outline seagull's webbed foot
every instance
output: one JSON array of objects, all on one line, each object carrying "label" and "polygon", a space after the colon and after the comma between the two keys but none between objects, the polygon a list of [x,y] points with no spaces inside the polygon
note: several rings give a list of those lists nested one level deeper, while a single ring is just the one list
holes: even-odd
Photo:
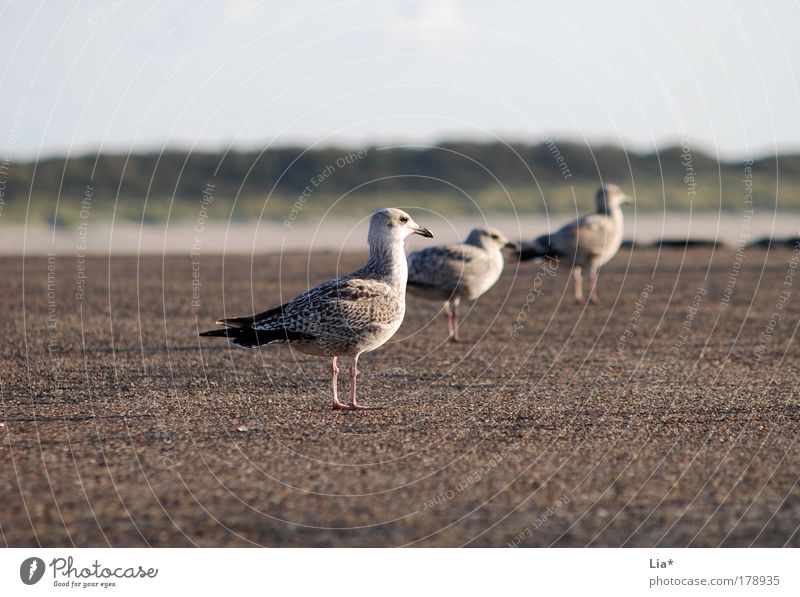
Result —
[{"label": "seagull's webbed foot", "polygon": [[458,337],[450,337],[448,341],[454,344],[468,345],[472,345],[478,342],[473,338],[468,337],[466,338],[460,336]]},{"label": "seagull's webbed foot", "polygon": [[333,402],[333,410],[376,410],[384,408],[379,406],[369,406],[356,403],[342,403],[337,400]]},{"label": "seagull's webbed foot", "polygon": [[378,410],[384,408],[381,406],[372,406],[357,404],[349,404],[347,409],[354,410]]}]

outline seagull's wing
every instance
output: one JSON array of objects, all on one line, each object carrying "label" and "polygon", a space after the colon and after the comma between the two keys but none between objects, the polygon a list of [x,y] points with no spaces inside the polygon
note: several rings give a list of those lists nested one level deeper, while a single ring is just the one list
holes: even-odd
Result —
[{"label": "seagull's wing", "polygon": [[303,342],[314,342],[323,348],[327,345],[332,347],[352,342],[370,333],[387,329],[396,324],[403,305],[390,285],[380,281],[351,276],[329,281],[314,287],[282,305],[251,316],[223,319],[216,322],[225,328],[202,333],[201,336],[226,336],[239,346],[253,347],[264,344]]},{"label": "seagull's wing", "polygon": [[590,256],[598,256],[602,254],[606,246],[607,240],[616,230],[616,225],[612,218],[604,214],[595,213],[586,215],[554,232],[537,238],[530,244],[523,247],[518,254],[521,261],[541,257],[553,257],[570,259],[577,255]]},{"label": "seagull's wing", "polygon": [[461,282],[471,278],[485,275],[490,266],[489,258],[485,251],[471,245],[461,244],[457,245],[432,247],[413,253],[409,257],[409,268],[408,285],[420,287],[439,288],[454,288]]},{"label": "seagull's wing", "polygon": [[221,319],[214,322],[219,325],[224,325],[231,328],[252,328],[261,322],[277,320],[291,303],[291,302],[278,306],[263,312],[248,316]]},{"label": "seagull's wing", "polygon": [[235,344],[242,347],[251,348],[264,344],[278,343],[296,341],[313,341],[313,337],[279,324],[291,302],[254,315],[216,320],[216,325],[222,325],[226,327],[199,333],[203,337],[227,337]]},{"label": "seagull's wing", "polygon": [[616,236],[618,224],[609,216],[605,214],[596,213],[585,216],[579,220],[576,230],[576,245],[578,250],[582,253],[594,256],[601,256],[606,250],[610,239]]},{"label": "seagull's wing", "polygon": [[339,330],[337,334],[357,333],[361,330],[373,327],[389,326],[397,322],[397,311],[402,309],[395,291],[389,284],[378,280],[351,276],[329,281],[311,289],[289,302],[277,316],[270,315],[255,325],[256,329],[268,329],[276,326],[316,338],[323,332],[328,333],[335,328]]}]

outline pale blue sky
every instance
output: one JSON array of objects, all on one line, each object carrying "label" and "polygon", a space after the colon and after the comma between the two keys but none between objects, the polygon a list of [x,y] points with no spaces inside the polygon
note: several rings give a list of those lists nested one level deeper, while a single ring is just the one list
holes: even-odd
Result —
[{"label": "pale blue sky", "polygon": [[795,1],[760,3],[739,1],[595,3],[564,1],[534,8],[532,3],[450,0],[311,2],[93,0],[85,3],[18,1],[0,7],[0,147],[13,158],[103,150],[126,151],[167,146],[217,148],[233,144],[244,149],[275,144],[434,143],[446,138],[538,141],[543,134],[558,139],[621,144],[635,150],[650,150],[688,138],[694,147],[736,158],[800,149],[800,8]]}]

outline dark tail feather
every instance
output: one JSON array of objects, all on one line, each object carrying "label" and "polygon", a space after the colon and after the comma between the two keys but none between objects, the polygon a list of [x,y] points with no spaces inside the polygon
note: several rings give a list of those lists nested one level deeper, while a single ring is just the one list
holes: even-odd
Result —
[{"label": "dark tail feather", "polygon": [[532,243],[526,244],[522,244],[521,248],[514,253],[519,261],[526,261],[538,258],[559,258],[560,256],[552,247],[550,243],[550,237],[546,235],[535,239]]},{"label": "dark tail feather", "polygon": [[407,279],[407,286],[421,288],[434,288],[435,286],[431,284],[429,284],[411,279]]},{"label": "dark tail feather", "polygon": [[230,335],[228,334],[229,330],[227,329],[215,329],[217,330],[212,330],[200,333],[199,336],[204,337],[227,337]]},{"label": "dark tail feather", "polygon": [[286,305],[282,305],[263,312],[248,316],[221,319],[214,322],[218,325],[223,325],[229,328],[245,328],[252,327],[258,323],[272,317],[280,315],[283,311]]},{"label": "dark tail feather", "polygon": [[544,256],[536,245],[531,244],[529,245],[522,245],[520,249],[515,252],[515,255],[518,261],[526,261],[538,258]]},{"label": "dark tail feather", "polygon": [[301,340],[313,340],[313,337],[308,335],[283,329],[267,330],[257,330],[250,327],[229,327],[220,329],[212,330],[200,333],[199,336],[204,337],[226,337],[235,345],[246,348],[252,348],[264,344],[278,343]]}]

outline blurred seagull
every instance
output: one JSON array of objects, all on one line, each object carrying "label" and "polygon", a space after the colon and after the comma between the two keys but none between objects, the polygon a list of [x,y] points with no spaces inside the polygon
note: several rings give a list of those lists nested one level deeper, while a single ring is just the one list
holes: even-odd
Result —
[{"label": "blurred seagull", "polygon": [[459,304],[462,299],[475,300],[489,290],[499,279],[504,265],[503,248],[519,248],[494,228],[484,229],[477,228],[472,230],[464,243],[442,246],[431,247],[413,253],[408,257],[409,265],[408,292],[428,300],[445,302],[443,309],[446,316],[450,341],[459,342]]},{"label": "blurred seagull", "polygon": [[583,303],[582,278],[582,268],[589,268],[589,282],[590,286],[589,301],[596,304],[599,300],[595,290],[599,268],[615,256],[622,242],[623,228],[623,216],[621,205],[633,203],[633,199],[624,193],[617,185],[607,184],[600,187],[596,194],[596,213],[588,214],[569,224],[554,233],[540,236],[531,243],[522,247],[517,254],[520,261],[542,258],[556,259],[560,262],[571,264],[575,288],[575,300]]},{"label": "blurred seagull", "polygon": [[[357,365],[360,354],[377,349],[393,336],[402,323],[405,311],[405,294],[408,272],[403,240],[413,233],[432,239],[432,233],[414,222],[408,214],[398,209],[389,208],[376,212],[371,218],[368,239],[370,250],[366,265],[349,275],[323,283],[299,295],[285,304],[255,315],[217,320],[217,324],[227,327],[200,333],[205,337],[226,337],[235,345],[246,348],[253,348],[263,344],[287,344],[304,353],[332,358],[333,409],[357,410],[375,408],[361,405],[356,400]],[[338,357],[353,356],[350,371],[351,387],[349,405],[338,400]]]}]

